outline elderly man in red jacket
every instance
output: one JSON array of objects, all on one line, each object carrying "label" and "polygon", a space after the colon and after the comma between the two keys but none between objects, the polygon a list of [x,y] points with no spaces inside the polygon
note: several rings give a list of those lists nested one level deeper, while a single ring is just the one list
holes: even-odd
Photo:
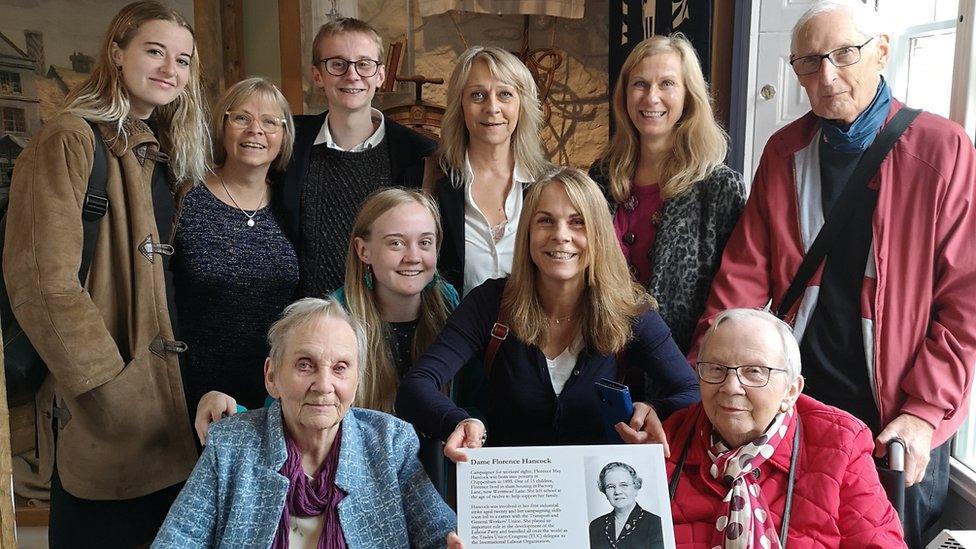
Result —
[{"label": "elderly man in red jacket", "polygon": [[[921,547],[923,533],[940,516],[948,488],[949,440],[966,416],[976,354],[976,258],[976,155],[971,140],[957,124],[924,111],[910,124],[869,180],[850,183],[871,188],[870,199],[857,200],[828,252],[789,313],[801,347],[807,394],[851,413],[872,427],[879,457],[890,439],[898,437],[907,443],[906,480],[908,485],[905,523],[908,545]],[[728,243],[697,335],[701,335],[718,312],[731,307],[761,307],[769,303],[777,311],[804,257],[868,147],[901,107],[881,75],[889,55],[889,37],[876,24],[876,16],[859,2],[834,0],[816,3],[794,26],[790,61],[809,98],[812,111],[773,135],[764,149],[747,206]]]}]

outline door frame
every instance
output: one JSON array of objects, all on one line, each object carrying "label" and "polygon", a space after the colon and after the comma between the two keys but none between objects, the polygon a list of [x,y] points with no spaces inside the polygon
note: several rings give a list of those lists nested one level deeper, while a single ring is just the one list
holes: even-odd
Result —
[{"label": "door frame", "polygon": [[730,167],[744,175],[747,190],[751,188],[751,162],[746,166],[747,159],[746,152],[752,149],[755,104],[750,90],[755,90],[755,69],[757,57],[759,18],[759,0],[740,0],[735,2],[733,28],[730,105],[729,120],[729,129],[730,143],[727,162]]}]

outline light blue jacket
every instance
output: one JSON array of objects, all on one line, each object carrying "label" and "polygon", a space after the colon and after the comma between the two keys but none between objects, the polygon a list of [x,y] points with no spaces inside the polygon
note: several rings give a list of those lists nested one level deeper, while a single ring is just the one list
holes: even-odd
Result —
[{"label": "light blue jacket", "polygon": [[[209,442],[187,482],[172,507],[152,547],[157,548],[222,547],[231,548],[268,548],[272,544],[284,506],[289,480],[278,473],[287,456],[283,435],[280,403],[276,402],[270,407],[235,415],[212,425],[208,438]],[[417,459],[418,438],[410,425],[387,414],[351,407],[341,424],[342,434],[336,483],[347,495],[339,505],[339,519],[348,547],[373,549],[414,547],[427,548],[444,547],[447,534],[456,528],[456,516],[436,492]]]}]

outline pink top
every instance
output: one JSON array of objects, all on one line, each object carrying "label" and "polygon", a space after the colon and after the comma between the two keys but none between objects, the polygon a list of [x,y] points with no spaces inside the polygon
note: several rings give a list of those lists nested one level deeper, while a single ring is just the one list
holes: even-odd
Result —
[{"label": "pink top", "polygon": [[631,183],[631,199],[618,205],[613,223],[616,235],[633,274],[638,282],[646,286],[649,281],[653,264],[651,257],[651,251],[655,240],[663,205],[659,185],[638,186]]}]

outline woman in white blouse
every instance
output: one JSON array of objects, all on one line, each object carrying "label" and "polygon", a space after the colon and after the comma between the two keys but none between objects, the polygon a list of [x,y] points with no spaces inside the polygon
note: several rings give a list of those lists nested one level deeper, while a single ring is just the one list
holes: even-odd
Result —
[{"label": "woman in white blouse", "polygon": [[463,53],[449,80],[446,111],[442,123],[442,139],[438,154],[441,173],[430,175],[424,187],[437,198],[444,224],[444,239],[438,266],[442,275],[465,295],[487,279],[504,277],[510,273],[517,224],[522,205],[523,190],[532,182],[542,178],[550,167],[538,138],[543,118],[536,85],[531,73],[521,61],[509,52],[493,46],[474,46]]}]

